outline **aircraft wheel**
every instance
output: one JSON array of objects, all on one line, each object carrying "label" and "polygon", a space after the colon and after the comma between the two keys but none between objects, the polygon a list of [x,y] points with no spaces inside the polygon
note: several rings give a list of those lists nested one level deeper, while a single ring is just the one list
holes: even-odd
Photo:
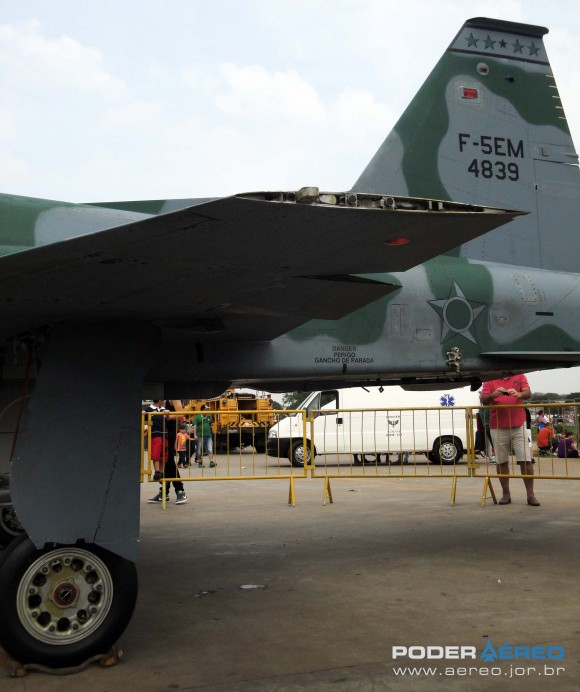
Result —
[{"label": "aircraft wheel", "polygon": [[303,442],[296,442],[292,447],[291,456],[292,454],[291,460],[292,466],[297,467],[304,467],[305,463],[310,466],[312,456],[311,449],[309,443],[305,448]]},{"label": "aircraft wheel", "polygon": [[0,643],[9,655],[23,664],[34,663],[56,668],[77,666],[96,655],[107,653],[123,632],[130,620],[135,606],[138,588],[136,567],[133,563],[96,545],[56,545],[37,550],[26,534],[21,534],[4,552],[0,561]]},{"label": "aircraft wheel", "polygon": [[434,463],[440,463],[444,465],[449,465],[457,463],[462,458],[463,452],[461,444],[456,438],[448,437],[444,437],[434,442],[432,453],[429,458]]},{"label": "aircraft wheel", "polygon": [[0,546],[6,546],[10,543],[23,532],[23,528],[16,514],[12,505],[8,506],[0,507]]}]

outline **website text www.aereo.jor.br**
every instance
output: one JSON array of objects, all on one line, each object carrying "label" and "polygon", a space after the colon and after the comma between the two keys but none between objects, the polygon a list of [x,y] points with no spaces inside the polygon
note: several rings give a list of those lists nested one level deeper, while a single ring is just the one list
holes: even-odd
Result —
[{"label": "website text www.aereo.jor.br", "polygon": [[502,677],[513,678],[529,676],[536,676],[555,677],[565,673],[565,668],[561,666],[516,666],[510,665],[507,670],[499,666],[485,667],[470,666],[450,667],[393,667],[393,674],[400,677],[436,677],[440,676],[451,677],[468,677],[472,676],[493,677]]},{"label": "website text www.aereo.jor.br", "polygon": [[[476,646],[447,645],[443,646],[392,646],[392,661],[403,658],[413,661],[462,661],[458,666],[443,665],[439,666],[393,665],[393,674],[400,677],[433,677],[437,676],[456,677],[470,677],[470,676],[515,678],[529,676],[556,677],[565,673],[565,667],[558,664],[565,658],[565,649],[561,646],[513,646],[507,642],[495,649],[490,639],[478,657]],[[478,659],[487,665],[474,665]],[[469,659],[470,665],[466,664]]]}]

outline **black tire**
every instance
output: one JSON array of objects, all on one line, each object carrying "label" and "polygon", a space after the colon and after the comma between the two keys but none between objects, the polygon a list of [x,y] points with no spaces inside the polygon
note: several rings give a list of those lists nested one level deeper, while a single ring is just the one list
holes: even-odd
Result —
[{"label": "black tire", "polygon": [[297,441],[292,443],[291,448],[291,465],[294,467],[304,467],[305,463],[310,466],[312,457],[311,448],[309,443],[304,447],[303,441]]},{"label": "black tire", "polygon": [[438,439],[434,442],[433,449],[430,455],[428,455],[431,462],[436,464],[449,465],[455,464],[459,462],[463,455],[463,449],[461,441],[457,438],[453,437],[444,437]]},{"label": "black tire", "polygon": [[23,528],[16,514],[12,505],[8,506],[0,507],[0,546],[5,547],[23,532]]},{"label": "black tire", "polygon": [[23,664],[34,663],[53,668],[62,668],[78,666],[94,656],[107,653],[128,625],[134,610],[138,588],[137,572],[135,564],[96,545],[56,545],[38,550],[24,532],[10,544],[0,559],[0,623],[0,644],[11,657]]},{"label": "black tire", "polygon": [[371,459],[368,454],[354,453],[353,456],[353,461],[355,465],[359,465],[380,463],[380,454],[375,455],[374,453],[370,455]]}]

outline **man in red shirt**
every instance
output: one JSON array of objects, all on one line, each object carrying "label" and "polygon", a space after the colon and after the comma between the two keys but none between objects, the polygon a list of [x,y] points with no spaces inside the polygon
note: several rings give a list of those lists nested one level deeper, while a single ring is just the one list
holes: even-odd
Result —
[{"label": "man in red shirt", "polygon": [[[526,432],[526,414],[522,402],[532,396],[526,375],[521,374],[507,376],[503,378],[486,382],[483,385],[480,397],[481,404],[485,406],[498,406],[490,410],[490,428],[497,459],[499,478],[503,494],[498,504],[505,505],[511,503],[509,484],[509,460],[512,449],[523,475],[533,476],[533,467]],[[533,478],[523,478],[526,489],[528,505],[539,506],[540,504],[534,494],[533,485]]]}]

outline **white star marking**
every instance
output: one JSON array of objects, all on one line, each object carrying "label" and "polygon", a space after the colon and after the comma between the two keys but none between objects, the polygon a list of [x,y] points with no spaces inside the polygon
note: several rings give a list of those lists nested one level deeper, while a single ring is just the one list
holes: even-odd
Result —
[{"label": "white star marking", "polygon": [[[477,340],[474,333],[471,330],[478,315],[485,309],[486,305],[478,302],[468,300],[461,289],[454,280],[448,298],[446,299],[428,301],[429,303],[442,319],[442,326],[441,343],[457,334],[476,344]],[[458,311],[460,315],[465,312],[467,319],[464,319],[460,325],[458,322]],[[459,311],[453,309],[457,303],[464,307]]]}]

